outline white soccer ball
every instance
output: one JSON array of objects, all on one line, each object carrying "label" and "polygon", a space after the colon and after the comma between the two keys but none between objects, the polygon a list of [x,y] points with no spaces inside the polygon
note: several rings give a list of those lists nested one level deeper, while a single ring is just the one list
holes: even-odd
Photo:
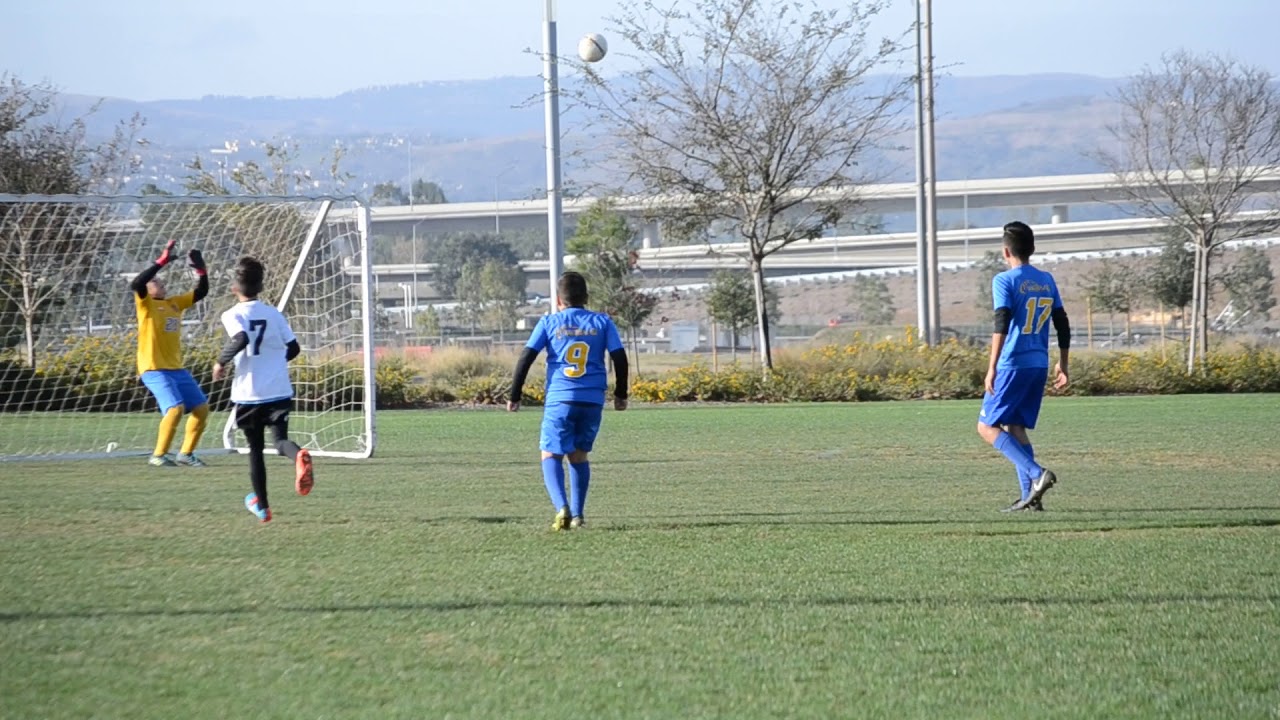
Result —
[{"label": "white soccer ball", "polygon": [[589,33],[580,40],[578,47],[578,52],[579,56],[584,62],[593,63],[600,61],[605,57],[608,47],[607,42],[603,36],[597,33]]}]

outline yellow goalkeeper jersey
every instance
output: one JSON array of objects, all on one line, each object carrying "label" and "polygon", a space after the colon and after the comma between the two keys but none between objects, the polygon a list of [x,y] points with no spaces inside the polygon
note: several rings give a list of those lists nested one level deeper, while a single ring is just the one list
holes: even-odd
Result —
[{"label": "yellow goalkeeper jersey", "polygon": [[158,300],[150,297],[141,298],[134,294],[138,326],[137,366],[139,375],[152,370],[171,370],[182,369],[181,342],[181,320],[183,312],[194,304],[194,291]]}]

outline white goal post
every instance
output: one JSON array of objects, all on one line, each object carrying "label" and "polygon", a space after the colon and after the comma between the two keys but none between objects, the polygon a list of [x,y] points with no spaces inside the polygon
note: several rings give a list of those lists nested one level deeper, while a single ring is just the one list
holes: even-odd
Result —
[{"label": "white goal post", "polygon": [[368,209],[351,198],[314,197],[36,196],[0,194],[0,460],[63,459],[145,456],[153,450],[160,416],[154,399],[140,383],[136,367],[137,321],[130,279],[150,265],[169,238],[183,254],[160,273],[172,297],[190,291],[196,284],[185,257],[187,249],[201,249],[208,266],[209,295],[185,313],[182,323],[184,363],[208,396],[213,416],[197,453],[245,451],[230,414],[229,381],[212,382],[211,367],[226,337],[219,317],[236,302],[230,291],[231,272],[238,258],[249,254],[265,263],[268,278],[262,297],[281,309],[296,333],[304,352],[290,364],[296,399],[290,418],[290,436],[317,455],[367,459],[375,449],[374,301]]}]

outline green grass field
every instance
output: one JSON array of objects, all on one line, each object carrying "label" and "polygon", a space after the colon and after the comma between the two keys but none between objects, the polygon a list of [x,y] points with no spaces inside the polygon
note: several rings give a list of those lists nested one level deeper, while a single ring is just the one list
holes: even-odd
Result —
[{"label": "green grass field", "polygon": [[1000,514],[1016,493],[1012,468],[975,436],[976,402],[664,408],[608,413],[595,457],[588,530],[554,534],[536,459],[537,410],[383,413],[378,456],[370,461],[318,461],[316,491],[306,499],[294,496],[289,465],[272,461],[274,522],[262,527],[241,506],[249,484],[243,457],[211,457],[207,471],[147,469],[136,461],[0,464],[0,716],[7,718],[385,718],[1280,717],[1280,396],[1220,397],[1049,399],[1036,439],[1038,456],[1061,475],[1043,513]]}]

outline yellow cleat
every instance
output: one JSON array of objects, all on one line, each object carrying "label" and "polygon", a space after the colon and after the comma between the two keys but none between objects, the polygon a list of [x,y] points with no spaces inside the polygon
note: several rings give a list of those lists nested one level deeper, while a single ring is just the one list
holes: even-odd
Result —
[{"label": "yellow cleat", "polygon": [[556,515],[551,527],[552,530],[557,532],[569,529],[570,519],[568,509],[563,507]]}]

